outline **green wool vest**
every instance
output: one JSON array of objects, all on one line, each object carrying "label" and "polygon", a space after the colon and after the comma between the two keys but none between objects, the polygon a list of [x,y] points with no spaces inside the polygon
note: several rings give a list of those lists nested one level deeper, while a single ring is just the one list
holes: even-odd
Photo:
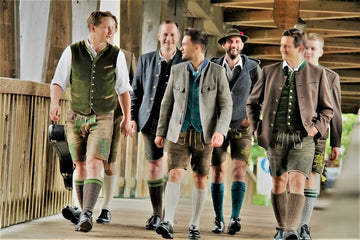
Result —
[{"label": "green wool vest", "polygon": [[117,95],[114,88],[115,86],[115,72],[117,57],[120,49],[109,44],[100,52],[99,52],[95,58],[92,56],[91,52],[87,47],[85,41],[81,41],[72,45],[71,46],[72,55],[71,76],[70,80],[71,88],[71,95],[70,108],[74,111],[84,115],[105,113],[114,110],[117,105]]},{"label": "green wool vest", "polygon": [[[278,106],[278,110],[277,110],[275,122],[274,129],[280,132],[287,132],[294,133],[298,130],[302,130],[302,126],[300,113],[297,99],[295,79],[295,72],[290,71],[286,73],[284,69],[284,73],[287,77],[287,80],[282,88],[282,90]],[[304,62],[297,71],[301,70],[305,65],[305,60]]]}]

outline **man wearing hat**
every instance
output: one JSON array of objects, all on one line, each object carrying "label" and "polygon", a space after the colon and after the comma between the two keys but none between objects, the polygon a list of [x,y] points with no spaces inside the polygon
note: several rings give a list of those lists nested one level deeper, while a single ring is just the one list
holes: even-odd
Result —
[{"label": "man wearing hat", "polygon": [[231,28],[225,34],[218,42],[225,51],[225,55],[219,58],[212,59],[213,62],[219,64],[225,68],[233,103],[233,108],[232,117],[227,136],[222,146],[213,149],[212,166],[212,173],[211,192],[215,214],[215,226],[211,232],[220,233],[224,232],[225,226],[223,215],[224,182],[226,154],[229,144],[231,148],[232,170],[233,181],[231,189],[232,203],[232,210],[230,220],[228,227],[228,234],[233,235],[241,229],[240,220],[239,216],[245,194],[245,179],[247,162],[250,156],[252,141],[252,136],[246,114],[246,103],[253,86],[256,82],[261,70],[259,65],[260,61],[249,57],[241,53],[245,42],[250,38],[237,29]]}]

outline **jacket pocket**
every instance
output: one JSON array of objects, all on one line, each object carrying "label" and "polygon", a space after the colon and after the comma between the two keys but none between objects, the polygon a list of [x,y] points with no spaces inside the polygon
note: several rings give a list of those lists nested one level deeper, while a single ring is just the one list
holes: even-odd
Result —
[{"label": "jacket pocket", "polygon": [[203,86],[201,90],[201,93],[205,93],[208,92],[213,91],[217,88],[216,87],[215,85],[210,85],[206,86]]}]

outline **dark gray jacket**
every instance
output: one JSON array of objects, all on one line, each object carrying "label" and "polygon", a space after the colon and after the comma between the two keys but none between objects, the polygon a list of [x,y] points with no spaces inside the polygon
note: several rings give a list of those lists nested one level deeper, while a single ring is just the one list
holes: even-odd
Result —
[{"label": "dark gray jacket", "polygon": [[[260,73],[261,69],[259,65],[260,61],[256,59],[251,58],[241,53],[241,56],[243,64],[243,68],[241,72],[236,81],[230,90],[232,98],[233,104],[232,116],[230,126],[232,128],[239,128],[244,119],[246,119],[246,103],[253,86],[256,82]],[[219,58],[213,58],[211,61],[220,65],[222,65],[224,60],[225,55]]]}]

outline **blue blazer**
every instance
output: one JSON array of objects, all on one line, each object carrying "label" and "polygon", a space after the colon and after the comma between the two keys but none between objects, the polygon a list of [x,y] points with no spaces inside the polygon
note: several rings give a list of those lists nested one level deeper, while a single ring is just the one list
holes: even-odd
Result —
[{"label": "blue blazer", "polygon": [[[136,71],[132,84],[133,91],[130,93],[131,97],[131,119],[137,123],[137,127],[138,131],[141,131],[149,119],[153,106],[159,80],[161,69],[161,63],[160,59],[159,50],[145,54],[141,55],[139,59]],[[182,61],[182,56],[181,51],[177,49],[176,53],[172,60],[173,65],[178,63]]]}]

